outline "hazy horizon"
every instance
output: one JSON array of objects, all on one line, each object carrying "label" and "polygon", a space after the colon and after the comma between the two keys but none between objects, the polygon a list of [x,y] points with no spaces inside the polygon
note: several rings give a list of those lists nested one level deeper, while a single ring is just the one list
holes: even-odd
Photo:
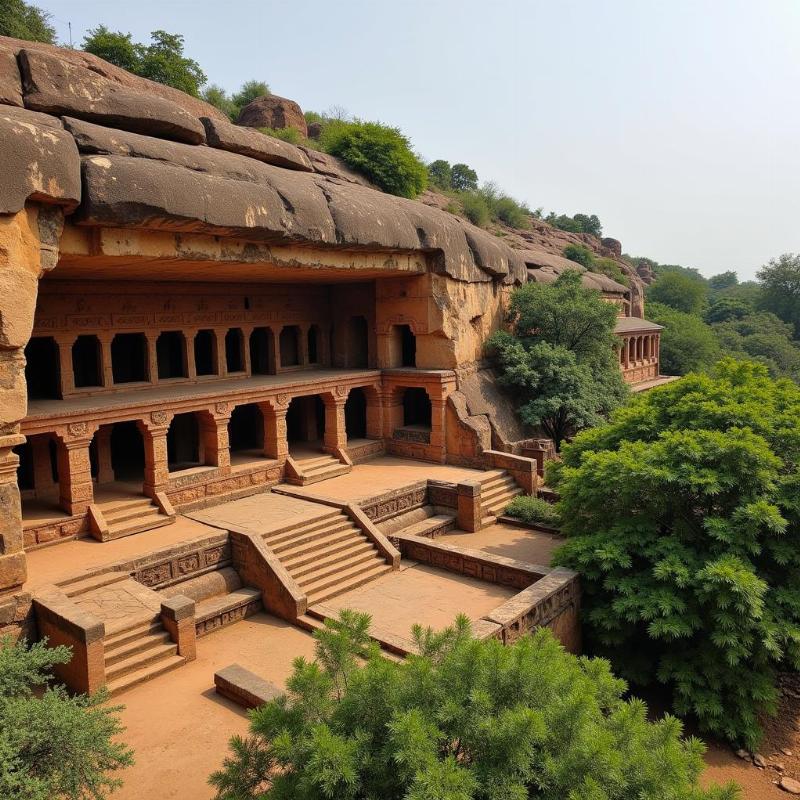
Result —
[{"label": "hazy horizon", "polygon": [[607,235],[621,240],[625,253],[696,267],[707,276],[732,268],[747,281],[764,262],[786,251],[800,251],[800,111],[795,94],[800,83],[800,4],[791,0],[698,0],[662,4],[635,2],[494,2],[490,8],[476,0],[413,0],[390,6],[358,0],[341,0],[337,3],[233,0],[227,4],[165,0],[112,5],[98,0],[41,0],[38,5],[51,12],[60,42],[69,43],[68,21],[77,47],[88,29],[100,24],[132,34],[135,40],[148,41],[151,30],[162,29],[184,35],[186,54],[198,61],[211,82],[233,92],[247,79],[265,80],[276,94],[296,100],[304,110],[322,111],[337,105],[356,116],[399,126],[424,158],[465,162],[530,207],[566,213],[597,213]]}]

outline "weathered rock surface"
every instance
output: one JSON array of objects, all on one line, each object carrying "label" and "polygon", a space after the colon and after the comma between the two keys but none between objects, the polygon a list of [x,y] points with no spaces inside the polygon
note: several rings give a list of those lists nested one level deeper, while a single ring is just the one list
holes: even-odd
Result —
[{"label": "weathered rock surface", "polygon": [[294,101],[275,95],[267,95],[255,99],[242,109],[237,120],[238,125],[256,128],[271,128],[275,129],[294,128],[305,137],[308,135],[306,120],[300,106]]},{"label": "weathered rock surface", "polygon": [[534,282],[545,283],[553,283],[561,273],[567,270],[573,270],[581,273],[583,285],[607,293],[623,295],[629,291],[628,287],[617,282],[605,275],[588,271],[582,266],[563,257],[541,251],[528,250],[519,252],[527,266],[529,279]]},{"label": "weathered rock surface", "polygon": [[37,114],[26,113],[23,109],[8,107],[10,113],[0,106],[0,213],[8,214],[20,211],[28,198],[61,205],[72,211],[81,199],[80,162],[76,145],[71,135],[60,128],[40,124]]},{"label": "weathered rock surface", "polygon": [[620,241],[610,237],[606,237],[601,240],[602,246],[611,253],[613,257],[622,257],[622,245]]},{"label": "weathered rock surface", "polygon": [[0,114],[8,119],[12,119],[27,123],[50,128],[63,129],[64,127],[61,119],[48,114],[42,113],[19,107],[3,105],[0,105]]},{"label": "weathered rock surface", "polygon": [[156,96],[148,95],[128,89],[89,70],[52,55],[33,50],[22,49],[18,55],[23,83],[24,106],[33,110],[58,115],[66,114],[126,130],[196,144],[205,141],[205,131],[199,120],[175,104]]},{"label": "weathered rock surface", "polygon": [[310,160],[303,151],[291,144],[254,130],[222,121],[205,117],[201,120],[205,128],[207,141],[210,147],[221,149],[284,168],[305,171],[313,171]]},{"label": "weathered rock surface", "polygon": [[20,107],[23,105],[21,80],[18,68],[16,57],[13,51],[4,47],[0,46],[0,103]]},{"label": "weathered rock surface", "polygon": [[800,782],[788,776],[782,776],[778,785],[779,785],[781,789],[790,794],[796,795],[800,795]]},{"label": "weathered rock surface", "polygon": [[462,220],[462,225],[476,264],[489,274],[504,278],[506,283],[522,283],[527,281],[526,265],[519,251],[515,251],[502,244],[497,238],[485,231]]},{"label": "weathered rock surface", "polygon": [[121,86],[146,95],[164,99],[198,119],[203,116],[214,118],[225,119],[225,115],[215,107],[201,100],[172,87],[134,75],[92,54],[77,49],[73,50],[53,45],[16,39],[9,37],[0,36],[0,45],[11,51],[15,57],[22,50],[41,52],[63,61],[86,69]]},{"label": "weathered rock surface", "polygon": [[336,157],[301,145],[300,148],[309,159],[315,172],[347,182],[354,183],[372,188],[377,188],[362,175],[353,170]]}]

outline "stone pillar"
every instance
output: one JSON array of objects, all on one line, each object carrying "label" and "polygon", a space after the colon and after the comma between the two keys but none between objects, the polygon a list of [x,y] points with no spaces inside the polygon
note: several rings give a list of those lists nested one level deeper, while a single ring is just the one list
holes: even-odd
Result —
[{"label": "stone pillar", "polygon": [[228,426],[231,416],[231,409],[227,403],[221,402],[216,404],[214,408],[200,414],[199,422],[202,450],[204,454],[203,460],[205,464],[225,468],[230,467],[230,452],[228,430]]},{"label": "stone pillar", "polygon": [[106,332],[102,332],[97,335],[100,342],[101,348],[102,380],[102,385],[106,388],[112,387],[114,383],[113,378],[113,370],[111,350],[111,343],[113,339],[113,334]]},{"label": "stone pillar", "polygon": [[161,621],[164,628],[170,636],[171,640],[177,645],[177,654],[183,657],[188,661],[196,660],[196,637],[195,614],[195,601],[183,595],[176,595],[161,602]]},{"label": "stone pillar", "polygon": [[[20,460],[13,451],[13,447],[25,443],[25,437],[17,433],[0,435],[0,590],[12,588],[22,584],[27,578],[26,558],[23,548],[22,517],[20,496],[17,484],[17,468]],[[1,307],[5,298],[0,298]],[[4,393],[0,389],[0,397]]]},{"label": "stone pillar", "polygon": [[435,399],[431,398],[431,425],[430,444],[432,448],[436,448],[439,452],[441,461],[444,462],[446,457],[446,399]]},{"label": "stone pillar", "polygon": [[225,347],[225,341],[227,330],[225,329],[219,330],[214,328],[215,338],[215,344],[217,352],[217,359],[218,375],[223,376],[227,375],[227,363]]},{"label": "stone pillar", "polygon": [[458,528],[465,531],[472,532],[482,529],[481,491],[481,483],[477,480],[469,480],[457,484],[457,518],[456,523]]},{"label": "stone pillar", "polygon": [[333,453],[340,449],[347,449],[347,439],[345,413],[346,396],[338,396],[339,391],[337,387],[336,396],[324,395],[323,399],[325,404],[325,428],[323,448],[326,452]]},{"label": "stone pillar", "polygon": [[113,482],[115,478],[112,462],[111,437],[113,425],[104,425],[99,428],[95,436],[97,447],[98,470],[97,481],[98,484]]},{"label": "stone pillar", "polygon": [[147,345],[148,367],[149,381],[152,385],[158,383],[158,367],[156,341],[158,337],[158,332],[145,332],[144,334]]},{"label": "stone pillar", "polygon": [[390,390],[382,392],[383,422],[383,433],[385,439],[392,439],[395,428],[402,426],[403,414],[402,391]]},{"label": "stone pillar", "polygon": [[72,358],[72,347],[78,337],[73,335],[64,337],[56,337],[56,341],[59,351],[59,356],[60,384],[62,397],[65,397],[75,391],[74,372]]},{"label": "stone pillar", "polygon": [[298,349],[299,361],[302,366],[309,366],[308,337],[309,325],[297,325],[299,333]]},{"label": "stone pillar", "polygon": [[367,438],[374,439],[381,439],[383,436],[383,407],[380,392],[374,387],[363,387],[367,401],[366,418],[366,432]]},{"label": "stone pillar", "polygon": [[269,458],[275,459],[279,461],[285,461],[289,454],[286,420],[286,414],[288,409],[289,397],[279,396],[276,403],[268,402],[258,403],[262,414],[264,425],[264,455]]},{"label": "stone pillar", "polygon": [[146,496],[154,498],[156,493],[165,491],[168,485],[169,477],[167,446],[167,434],[173,414],[163,411],[153,411],[146,419],[138,421],[138,425],[143,438],[145,459],[143,491]]},{"label": "stone pillar", "polygon": [[29,439],[33,464],[35,494],[37,498],[56,499],[59,495],[59,485],[54,481],[50,451],[50,439],[46,436],[33,436]]},{"label": "stone pillar", "polygon": [[195,346],[195,338],[198,331],[191,331],[184,334],[184,350],[186,362],[186,374],[189,379],[196,379],[197,375],[196,369]]},{"label": "stone pillar", "polygon": [[242,359],[244,371],[248,376],[252,374],[252,369],[250,347],[250,336],[252,332],[252,327],[244,328],[244,327],[240,329],[241,333],[242,353]]},{"label": "stone pillar", "polygon": [[65,432],[59,433],[60,443],[58,454],[58,464],[60,495],[59,504],[65,512],[71,515],[84,514],[94,499],[89,450],[96,427],[84,422],[74,422],[68,424]]}]

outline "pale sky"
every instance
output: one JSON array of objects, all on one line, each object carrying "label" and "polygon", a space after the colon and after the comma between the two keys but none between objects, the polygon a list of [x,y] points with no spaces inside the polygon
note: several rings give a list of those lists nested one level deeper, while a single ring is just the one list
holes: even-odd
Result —
[{"label": "pale sky", "polygon": [[626,252],[698,268],[707,275],[734,268],[746,280],[769,258],[800,247],[800,0],[455,0],[195,0],[33,0],[53,14],[60,39],[68,41],[68,20],[77,46],[88,28],[101,23],[147,42],[150,31],[160,28],[185,35],[187,54],[199,61],[210,80],[232,91],[250,77],[267,81],[274,93],[296,100],[304,110],[323,110],[339,105],[358,117],[399,125],[425,160],[463,161],[533,208],[598,214],[608,235],[620,239]]}]

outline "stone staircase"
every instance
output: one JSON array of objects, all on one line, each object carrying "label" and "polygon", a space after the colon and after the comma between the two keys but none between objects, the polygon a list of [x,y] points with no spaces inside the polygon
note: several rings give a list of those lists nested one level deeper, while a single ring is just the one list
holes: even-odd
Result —
[{"label": "stone staircase", "polygon": [[95,503],[100,512],[105,523],[105,530],[101,532],[101,541],[109,541],[173,523],[176,516],[164,514],[156,504],[148,497],[140,496],[134,497],[106,499],[100,500]]},{"label": "stone staircase", "polygon": [[438,513],[432,505],[426,505],[404,513],[378,524],[379,530],[390,538],[396,534],[411,535],[428,538],[435,538],[452,530],[456,527],[456,518],[454,514]]},{"label": "stone staircase", "polygon": [[376,547],[345,513],[337,509],[331,509],[315,519],[291,523],[264,535],[264,541],[308,598],[308,605],[321,602],[356,588],[392,570]]},{"label": "stone staircase", "polygon": [[487,525],[492,523],[498,516],[502,515],[510,501],[524,492],[508,472],[504,470],[491,470],[480,478],[481,486],[481,498],[482,524]]},{"label": "stone staircase", "polygon": [[321,454],[317,456],[291,459],[296,475],[287,481],[299,485],[306,485],[315,483],[348,473],[352,470],[351,465],[343,463],[334,456],[329,454]]}]

